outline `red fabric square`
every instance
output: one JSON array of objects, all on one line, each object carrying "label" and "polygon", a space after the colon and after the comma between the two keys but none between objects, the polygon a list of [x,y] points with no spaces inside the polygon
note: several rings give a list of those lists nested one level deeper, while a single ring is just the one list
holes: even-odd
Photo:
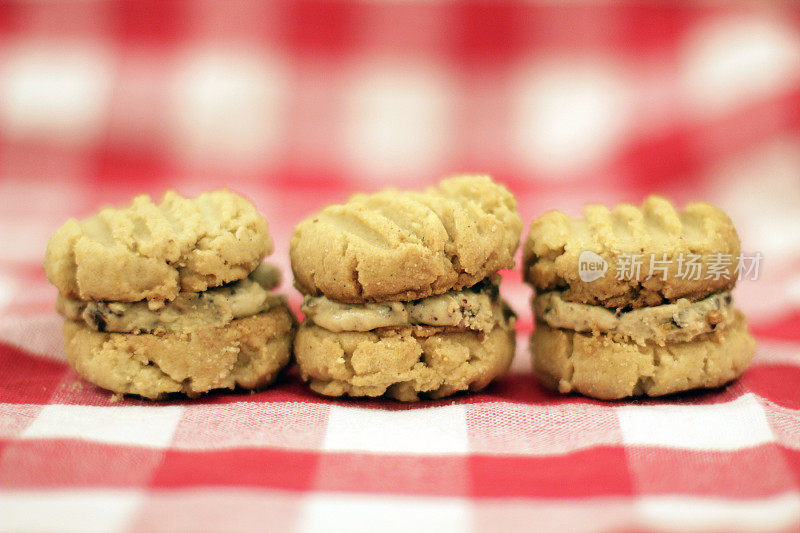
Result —
[{"label": "red fabric square", "polygon": [[629,472],[625,448],[601,446],[568,454],[537,457],[519,456],[470,456],[469,463],[472,496],[484,498],[517,497],[561,498],[576,498],[596,496],[625,495],[633,494],[633,487]]}]

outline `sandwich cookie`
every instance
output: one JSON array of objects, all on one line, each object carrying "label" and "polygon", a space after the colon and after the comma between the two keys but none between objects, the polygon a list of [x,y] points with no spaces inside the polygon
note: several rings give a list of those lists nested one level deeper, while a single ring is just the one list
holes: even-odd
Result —
[{"label": "sandwich cookie", "polygon": [[537,290],[532,302],[536,325],[530,344],[535,372],[544,385],[564,393],[574,391],[599,399],[616,399],[639,395],[657,396],[692,389],[717,387],[736,379],[747,367],[754,353],[754,342],[748,332],[743,314],[733,307],[730,290],[735,286],[741,243],[730,219],[719,209],[707,203],[692,203],[678,212],[667,199],[652,195],[639,207],[622,203],[612,210],[598,205],[586,206],[582,218],[575,219],[554,210],[532,222],[524,247],[523,262],[525,280]]},{"label": "sandwich cookie", "polygon": [[499,295],[499,269],[512,268],[522,226],[513,197],[504,187],[481,175],[450,178],[422,192],[388,190],[371,195],[357,194],[344,204],[330,206],[297,225],[291,241],[290,253],[296,287],[305,295],[302,309],[306,316],[298,330],[293,350],[302,376],[314,391],[327,396],[389,396],[404,401],[415,401],[422,397],[439,398],[466,390],[479,390],[507,371],[515,350],[514,315]]},{"label": "sandwich cookie", "polygon": [[193,397],[213,389],[241,387],[251,389],[267,386],[289,361],[295,322],[284,297],[271,292],[281,281],[277,268],[260,262],[273,249],[267,223],[249,201],[229,191],[215,191],[190,200],[169,191],[159,205],[140,195],[126,209],[104,209],[94,216],[81,221],[70,220],[55,233],[46,248],[45,269],[49,280],[59,289],[57,309],[65,318],[64,330],[68,362],[88,381],[118,394],[133,394],[156,400],[168,393],[182,393]]}]

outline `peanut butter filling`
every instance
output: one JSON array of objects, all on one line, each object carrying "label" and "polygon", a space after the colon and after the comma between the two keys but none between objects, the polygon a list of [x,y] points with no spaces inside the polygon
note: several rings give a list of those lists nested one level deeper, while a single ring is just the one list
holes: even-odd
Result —
[{"label": "peanut butter filling", "polygon": [[559,291],[551,291],[534,297],[533,306],[536,318],[554,328],[567,329],[580,332],[590,332],[610,335],[615,338],[630,340],[642,345],[647,342],[654,342],[662,346],[667,342],[678,342],[691,340],[697,336],[714,330],[727,324],[732,318],[731,296],[729,292],[718,292],[694,303],[684,298],[673,303],[629,310],[609,309],[601,306],[565,301]]},{"label": "peanut butter filling", "polygon": [[159,309],[152,309],[147,301],[131,302],[115,302],[87,301],[59,296],[57,306],[59,312],[69,320],[82,321],[94,330],[125,333],[158,333],[170,331],[190,331],[201,326],[223,326],[236,319],[255,315],[280,305],[285,305],[285,298],[270,291],[280,283],[280,272],[272,265],[263,262],[247,278],[202,292],[181,292],[175,300],[166,302]]},{"label": "peanut butter filling", "polygon": [[308,319],[323,328],[333,332],[355,331],[363,332],[385,327],[394,327],[415,325],[438,326],[446,326],[477,331],[489,332],[504,317],[501,301],[498,296],[497,286],[487,280],[467,289],[450,292],[413,301],[351,304],[334,301],[322,296],[314,297],[306,296],[301,309]]}]

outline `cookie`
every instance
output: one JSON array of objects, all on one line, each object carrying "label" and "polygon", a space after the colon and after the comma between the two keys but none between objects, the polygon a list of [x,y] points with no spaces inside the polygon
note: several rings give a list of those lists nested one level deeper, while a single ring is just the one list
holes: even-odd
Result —
[{"label": "cookie", "polygon": [[48,244],[45,260],[47,277],[59,290],[57,309],[64,317],[65,349],[68,362],[87,380],[117,394],[132,394],[155,400],[168,393],[183,393],[192,397],[214,389],[258,388],[270,383],[290,359],[295,322],[284,297],[270,292],[281,280],[276,267],[260,263],[264,255],[273,251],[267,223],[248,200],[225,190],[202,194],[191,201],[169,191],[159,205],[140,195],[125,209],[108,208],[82,221],[70,220],[56,232]]},{"label": "cookie", "polygon": [[632,342],[620,342],[604,334],[592,334],[554,328],[539,322],[530,341],[535,371],[541,382],[550,388],[563,393],[576,392],[599,399],[610,400],[636,396],[659,396],[693,389],[719,387],[739,377],[746,369],[754,353],[754,341],[747,331],[743,313],[734,309],[731,323],[726,327],[702,334],[684,342],[669,342],[664,345],[653,343],[639,344]]},{"label": "cookie", "polygon": [[512,319],[498,324],[488,332],[449,329],[441,327],[411,326],[396,328],[384,328],[363,332],[331,332],[306,320],[300,325],[294,342],[294,352],[302,377],[316,393],[328,396],[376,397],[385,395],[403,401],[417,401],[420,397],[441,398],[462,391],[479,391],[493,380],[507,372],[516,348]]},{"label": "cookie", "polygon": [[48,244],[45,259],[45,269],[48,278],[64,297],[85,300],[129,302],[148,300],[156,302],[174,300],[181,291],[198,292],[246,277],[273,248],[267,223],[248,200],[230,191],[222,190],[202,194],[193,200],[186,199],[173,192],[167,192],[161,203],[155,204],[145,195],[135,198],[130,206],[122,209],[108,208],[89,218],[79,221],[73,219],[57,230]]},{"label": "cookie", "polygon": [[[677,211],[667,199],[657,196],[649,196],[640,207],[621,203],[612,210],[600,205],[590,205],[584,209],[582,218],[575,219],[557,211],[552,211],[533,221],[523,249],[524,278],[539,291],[561,291],[564,300],[613,308],[652,306],[685,298],[693,302],[716,292],[728,291],[734,286],[736,278],[735,267],[740,250],[739,237],[729,217],[721,210],[707,203],[688,204],[683,211]],[[584,252],[590,252],[588,260],[595,262],[600,272],[605,264],[605,272],[598,278],[582,276],[579,270]],[[700,274],[695,277],[695,267],[689,263],[699,264]],[[651,272],[651,261],[657,268]]]},{"label": "cookie", "polygon": [[617,399],[640,395],[658,396],[691,389],[718,387],[738,377],[747,367],[754,353],[754,340],[748,334],[743,314],[732,306],[731,290],[736,283],[740,248],[738,235],[729,218],[719,209],[707,203],[692,203],[680,212],[665,198],[651,196],[639,207],[621,203],[612,210],[596,205],[585,207],[582,219],[572,219],[560,212],[549,212],[533,222],[523,249],[524,278],[538,291],[531,302],[537,325],[530,342],[536,374],[545,385],[564,393],[575,391],[598,399]]},{"label": "cookie", "polygon": [[291,239],[290,252],[296,287],[306,295],[316,296],[323,295],[332,300],[348,303],[403,301],[418,299],[474,285],[499,270],[514,267],[513,255],[519,243],[521,226],[514,199],[507,189],[484,176],[463,176],[443,180],[439,185],[420,192],[388,190],[370,195],[356,194],[346,204],[329,206],[297,226]]},{"label": "cookie", "polygon": [[499,295],[497,270],[512,267],[522,228],[514,199],[506,189],[484,176],[464,176],[447,179],[423,192],[389,190],[369,195],[354,195],[346,204],[330,206],[298,225],[291,240],[290,253],[296,286],[305,294],[302,309],[306,316],[297,333],[294,348],[301,375],[317,393],[332,396],[387,396],[410,402],[422,397],[439,398],[465,390],[478,390],[506,372],[514,354],[513,314]]},{"label": "cookie", "polygon": [[270,292],[280,281],[279,271],[272,265],[263,263],[245,279],[201,292],[180,292],[175,299],[156,309],[151,309],[147,301],[125,302],[87,301],[59,296],[56,309],[68,320],[81,321],[89,328],[99,332],[140,333],[189,332],[202,328],[225,326],[233,320],[259,314],[275,307],[286,305],[286,297]]},{"label": "cookie", "polygon": [[285,306],[278,306],[266,312],[234,320],[222,327],[210,326],[194,328],[190,333],[135,334],[99,332],[81,322],[66,320],[64,326],[67,360],[85,379],[103,388],[119,394],[134,394],[150,399],[158,399],[169,393],[183,393],[191,397],[216,389],[232,389],[236,387],[255,389],[271,383],[283,367],[289,362],[295,321],[291,313]]}]

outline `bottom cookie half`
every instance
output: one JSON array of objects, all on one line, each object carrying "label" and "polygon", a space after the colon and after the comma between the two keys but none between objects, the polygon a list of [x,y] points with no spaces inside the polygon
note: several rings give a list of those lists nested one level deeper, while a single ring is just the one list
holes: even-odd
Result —
[{"label": "bottom cookie half", "polygon": [[508,370],[515,351],[515,338],[512,324],[499,324],[487,333],[448,330],[444,328],[422,327],[385,328],[366,332],[331,332],[305,320],[299,328],[294,345],[295,354],[302,376],[317,393],[330,396],[390,396],[402,401],[416,401],[422,395],[432,398],[440,398],[465,390],[478,391]]},{"label": "bottom cookie half", "polygon": [[283,367],[289,362],[295,321],[287,307],[280,306],[263,313],[234,320],[225,326],[200,328],[187,333],[144,334],[104,333],[90,329],[80,322],[66,320],[64,326],[67,359],[80,375],[92,383],[119,394],[133,394],[152,399],[158,399],[167,393],[184,393],[190,396],[195,396],[213,389],[241,387],[251,389],[262,387],[272,382]]},{"label": "bottom cookie half", "polygon": [[698,336],[687,342],[668,342],[664,347],[651,343],[641,346],[631,342],[615,342],[607,336],[553,328],[539,322],[531,339],[531,348],[536,374],[544,385],[563,393],[576,392],[603,400],[619,399],[631,396],[657,396],[694,389],[718,387],[739,377],[746,369],[754,353],[754,340],[748,333],[743,313],[735,309],[733,320],[724,328]]}]

